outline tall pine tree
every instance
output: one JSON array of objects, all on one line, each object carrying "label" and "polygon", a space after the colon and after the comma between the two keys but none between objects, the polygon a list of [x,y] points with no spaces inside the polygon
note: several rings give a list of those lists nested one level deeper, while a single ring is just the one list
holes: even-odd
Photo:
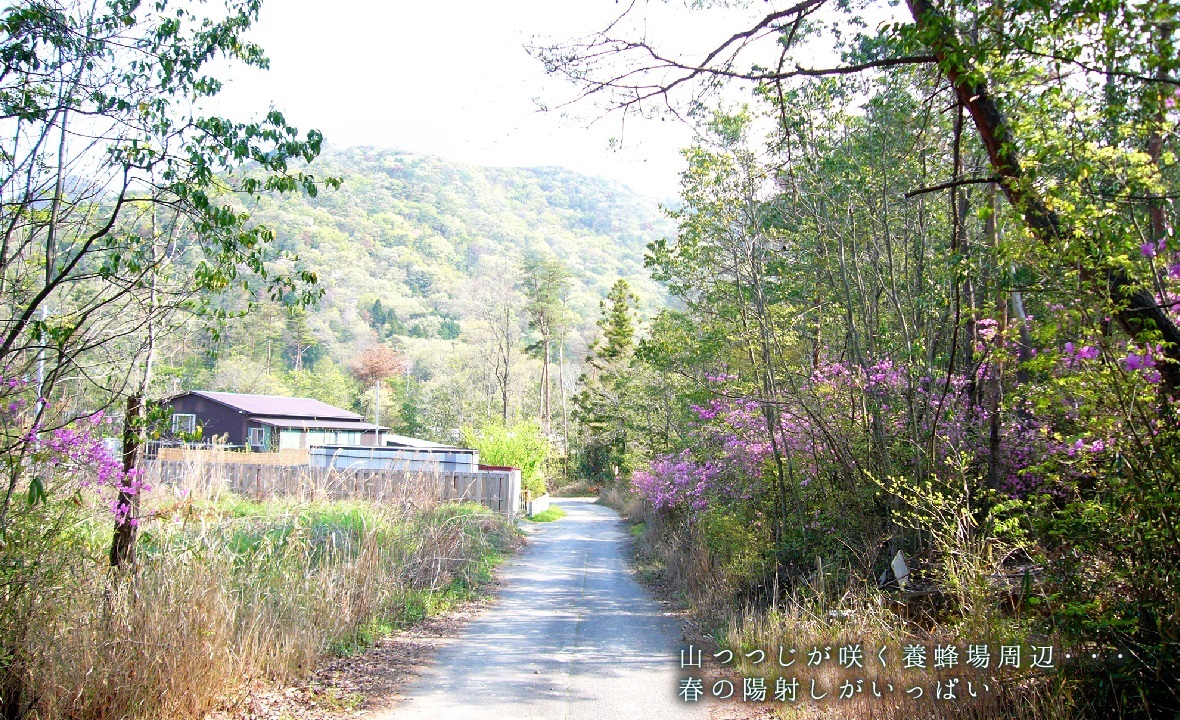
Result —
[{"label": "tall pine tree", "polygon": [[619,279],[613,286],[606,299],[600,303],[601,315],[597,323],[602,333],[591,346],[587,359],[587,370],[580,379],[581,390],[575,399],[575,416],[579,423],[581,439],[581,469],[590,479],[609,480],[629,473],[628,444],[633,413],[629,399],[633,375],[631,367],[635,349],[635,337],[638,321],[636,309],[638,300],[625,280]]},{"label": "tall pine tree", "polygon": [[542,360],[542,374],[540,382],[539,417],[542,428],[546,434],[552,432],[551,390],[550,367],[555,336],[562,339],[566,322],[565,299],[570,287],[570,272],[559,258],[530,255],[523,260],[521,267],[521,285],[526,298],[525,310],[530,330],[540,337],[527,348]]}]

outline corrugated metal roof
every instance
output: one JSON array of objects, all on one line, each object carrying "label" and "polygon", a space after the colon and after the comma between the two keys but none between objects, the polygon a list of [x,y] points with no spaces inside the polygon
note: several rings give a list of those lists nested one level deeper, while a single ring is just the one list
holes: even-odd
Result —
[{"label": "corrugated metal roof", "polygon": [[389,446],[415,448],[421,448],[450,449],[461,450],[470,452],[470,449],[466,449],[411,437],[385,433],[382,436],[383,445]]},{"label": "corrugated metal roof", "polygon": [[[478,450],[447,445],[411,437],[383,432],[381,436],[382,445],[372,446],[360,446],[366,454],[372,452],[378,453],[395,454],[399,452],[452,453],[461,454],[476,454]],[[325,446],[344,449],[355,448],[359,446],[338,445]]]},{"label": "corrugated metal roof", "polygon": [[362,416],[311,398],[302,398],[206,391],[193,391],[192,394],[207,398],[252,415],[261,415],[275,417],[294,417],[314,419],[330,419],[364,421]]},{"label": "corrugated metal roof", "polygon": [[370,432],[380,429],[385,430],[389,428],[359,421],[335,420],[326,420],[303,418],[288,418],[261,416],[252,416],[251,419],[260,423],[284,429],[302,429],[306,430],[325,429],[333,430],[337,429]]}]

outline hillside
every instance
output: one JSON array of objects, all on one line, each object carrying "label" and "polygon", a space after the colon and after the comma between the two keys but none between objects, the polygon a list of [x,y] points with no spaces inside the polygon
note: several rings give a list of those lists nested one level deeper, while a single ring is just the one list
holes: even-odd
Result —
[{"label": "hillside", "polygon": [[[353,391],[322,389],[323,377],[301,388],[275,379],[284,370],[317,366],[323,375],[339,376],[363,348],[380,340],[398,349],[411,363],[410,382],[440,393],[439,382],[461,382],[488,390],[488,327],[479,318],[492,297],[520,303],[515,294],[520,260],[528,254],[552,255],[569,269],[566,387],[572,388],[582,358],[595,333],[600,301],[618,278],[627,278],[646,309],[661,303],[660,290],[642,266],[646,243],[668,234],[672,227],[655,202],[620,184],[558,168],[486,168],[463,165],[435,157],[371,148],[328,149],[311,167],[315,174],[342,177],[342,188],[311,197],[268,197],[249,209],[253,219],[276,230],[278,249],[292,253],[317,274],[324,294],[317,306],[293,317],[276,303],[233,323],[214,344],[207,337],[173,353],[173,370],[162,372],[166,392],[196,387],[312,394],[364,409],[367,402]],[[537,391],[536,361],[522,353],[530,339],[523,315],[515,320],[518,371],[513,380],[521,408]],[[217,357],[193,353],[215,345]],[[465,419],[461,409],[453,423]]]},{"label": "hillside", "polygon": [[569,309],[590,326],[600,300],[617,277],[628,278],[642,298],[654,299],[659,291],[642,266],[645,244],[671,228],[655,203],[621,185],[558,168],[477,168],[432,157],[376,149],[356,148],[326,152],[316,163],[316,173],[343,177],[342,189],[312,198],[270,198],[252,212],[255,219],[277,230],[279,248],[297,253],[319,275],[326,294],[313,316],[320,340],[336,348],[363,340],[368,324],[361,316],[379,299],[408,337],[438,337],[445,319],[461,320],[471,281],[500,258],[511,263],[527,252],[550,252],[565,262],[574,277]]}]

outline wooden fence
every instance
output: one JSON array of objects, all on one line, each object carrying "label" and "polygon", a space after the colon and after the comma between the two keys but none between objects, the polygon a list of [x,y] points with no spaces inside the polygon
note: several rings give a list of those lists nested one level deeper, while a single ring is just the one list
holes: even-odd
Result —
[{"label": "wooden fence", "polygon": [[361,499],[378,502],[407,503],[430,500],[477,502],[511,518],[519,511],[521,482],[519,471],[446,472],[319,468],[314,467],[232,463],[183,462],[157,459],[144,462],[146,481],[154,487],[179,486],[210,494],[223,490],[258,499],[289,496],[324,499]]},{"label": "wooden fence", "polygon": [[217,449],[198,447],[161,447],[154,453],[154,459],[162,461],[170,461],[190,463],[264,465],[305,466],[309,464],[309,449],[282,449],[269,452],[244,452],[233,450]]}]

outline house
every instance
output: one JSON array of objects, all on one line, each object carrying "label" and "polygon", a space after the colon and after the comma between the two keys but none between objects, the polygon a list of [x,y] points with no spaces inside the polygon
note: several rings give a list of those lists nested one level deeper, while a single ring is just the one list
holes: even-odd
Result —
[{"label": "house", "polygon": [[163,404],[172,411],[171,437],[201,429],[203,439],[223,435],[228,445],[249,447],[253,451],[288,449],[304,449],[325,445],[374,445],[387,428],[368,423],[362,416],[314,399],[207,391],[193,391],[174,396]]}]

